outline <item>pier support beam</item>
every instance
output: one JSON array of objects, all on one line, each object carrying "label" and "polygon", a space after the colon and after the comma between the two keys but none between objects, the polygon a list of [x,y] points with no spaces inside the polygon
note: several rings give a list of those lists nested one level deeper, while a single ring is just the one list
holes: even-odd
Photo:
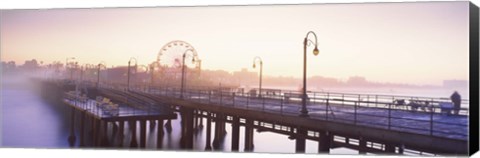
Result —
[{"label": "pier support beam", "polygon": [[366,147],[367,141],[364,139],[366,138],[360,137],[359,142],[359,154],[366,154],[366,150],[367,146]]},{"label": "pier support beam", "polygon": [[116,135],[118,131],[118,124],[117,126],[116,121],[111,122],[110,123],[112,126],[111,137],[115,138]]},{"label": "pier support beam", "polygon": [[108,122],[106,121],[101,121],[103,122],[103,126],[100,128],[102,128],[101,137],[102,138],[101,141],[101,146],[106,147],[110,146],[109,145],[108,136]]},{"label": "pier support beam", "polygon": [[185,117],[185,148],[188,149],[193,149],[193,137],[194,131],[193,133],[194,127],[194,110],[189,108],[185,108],[185,113],[184,111]]},{"label": "pier support beam", "polygon": [[398,149],[398,154],[402,154],[403,156],[404,150],[404,145],[403,144],[399,146]]},{"label": "pier support beam", "polygon": [[86,122],[90,122],[88,124],[89,128],[90,126],[87,139],[89,139],[91,143],[92,142],[94,142],[90,145],[92,146],[96,145],[93,143],[95,142],[94,139],[94,122],[95,118],[92,116],[88,116],[87,114],[88,121]]},{"label": "pier support beam", "polygon": [[240,124],[239,126],[240,122],[238,121],[240,121],[239,117],[235,116],[233,116],[232,129],[232,141],[230,142],[232,142],[231,146],[232,144],[231,150],[234,151],[239,151],[239,136]]},{"label": "pier support beam", "polygon": [[157,148],[160,149],[162,148],[163,142],[164,131],[163,128],[164,127],[163,124],[163,119],[159,119],[158,121],[157,132]]},{"label": "pier support beam", "polygon": [[129,124],[131,131],[132,129],[131,135],[132,137],[130,145],[131,148],[136,148],[138,147],[136,131],[137,131],[136,125],[136,121],[130,121],[129,123],[131,124]]},{"label": "pier support beam", "polygon": [[226,117],[222,114],[219,113],[215,114],[215,130],[213,144],[213,148],[216,149],[220,149],[220,145],[221,145],[224,139],[225,133],[226,135],[225,128],[225,122],[221,119],[223,119]]},{"label": "pier support beam", "polygon": [[99,133],[100,127],[100,121],[95,118],[92,115],[93,125],[93,146],[97,146],[98,148],[99,144],[99,135],[100,131]]},{"label": "pier support beam", "polygon": [[207,121],[206,122],[207,129],[206,130],[206,145],[205,150],[210,151],[212,149],[211,142],[211,117],[210,119],[211,115],[210,113],[207,113],[208,117],[206,117]]},{"label": "pier support beam", "polygon": [[75,144],[76,139],[74,131],[75,119],[75,108],[72,107],[71,110],[70,126],[70,136],[69,134],[68,140],[70,147],[73,147]]},{"label": "pier support beam", "polygon": [[122,147],[123,147],[124,139],[124,127],[125,129],[124,125],[125,121],[119,121],[119,130],[118,132],[119,136],[118,134],[119,138],[119,146]]},{"label": "pier support beam", "polygon": [[103,144],[102,145],[103,137],[103,121],[99,120],[98,119],[97,126],[97,142],[96,142],[98,147],[104,147],[102,146]]},{"label": "pier support beam", "polygon": [[253,142],[254,138],[254,131],[253,124],[253,120],[249,119],[246,119],[245,132],[245,147],[244,151],[246,152],[250,152],[253,151],[254,146]]},{"label": "pier support beam", "polygon": [[186,115],[183,108],[180,108],[179,111],[181,120],[180,121],[180,147],[181,149],[185,149],[186,147],[185,142],[187,141],[185,140],[186,134]]},{"label": "pier support beam", "polygon": [[146,146],[146,120],[140,120],[140,148],[145,148]]},{"label": "pier support beam", "polygon": [[333,139],[333,135],[330,135],[332,134],[325,131],[320,131],[319,134],[319,141],[318,152],[321,153],[329,153],[330,148],[332,139]]},{"label": "pier support beam", "polygon": [[219,128],[220,130],[220,125],[219,121],[220,122],[218,118],[218,114],[214,114],[215,116],[214,120],[215,124],[214,131],[214,136],[212,144],[213,148],[214,149],[218,149],[219,145],[220,134],[219,130],[220,132]]},{"label": "pier support beam", "polygon": [[85,128],[85,115],[86,115],[85,111],[83,111],[81,112],[80,125],[80,145],[81,147],[85,147],[85,132],[84,134]]},{"label": "pier support beam", "polygon": [[[203,121],[202,117],[198,117],[199,121],[198,120],[199,124],[198,128],[202,129],[203,127]],[[198,114],[201,115],[202,115],[202,111],[198,111]]]},{"label": "pier support beam", "polygon": [[156,120],[152,120],[154,119],[148,121],[151,121],[149,122],[149,126],[150,130],[153,130],[156,124],[156,121],[155,123]]},{"label": "pier support beam", "polygon": [[224,137],[227,133],[226,128],[226,122],[223,120],[227,120],[227,116],[225,114],[221,114],[220,116],[221,120],[220,118],[221,128],[221,137],[222,135],[221,140],[223,143]]},{"label": "pier support beam", "polygon": [[193,110],[192,116],[193,120],[193,131],[197,131],[198,129],[198,125],[197,118],[198,118],[196,114],[197,114],[197,110]]},{"label": "pier support beam", "polygon": [[296,153],[305,153],[306,141],[304,137],[305,136],[307,135],[307,130],[297,127],[296,135],[295,140],[296,138]]},{"label": "pier support beam", "polygon": [[385,146],[385,152],[393,154],[394,152],[395,154],[395,146],[394,145],[390,143],[386,143]]},{"label": "pier support beam", "polygon": [[166,131],[169,133],[173,132],[172,131],[171,119],[168,119],[165,124]]}]

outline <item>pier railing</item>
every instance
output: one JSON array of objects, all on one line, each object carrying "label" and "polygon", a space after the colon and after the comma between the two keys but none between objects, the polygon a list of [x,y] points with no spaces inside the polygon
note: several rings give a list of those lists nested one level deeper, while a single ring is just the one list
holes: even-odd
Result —
[{"label": "pier railing", "polygon": [[[307,107],[309,112],[310,118],[337,122],[351,124],[358,126],[365,126],[407,132],[457,139],[467,139],[468,127],[468,100],[462,100],[462,108],[460,108],[458,114],[453,114],[453,109],[443,109],[439,104],[443,102],[450,102],[445,98],[437,98],[402,96],[374,95],[339,93],[320,92],[308,92]],[[197,87],[184,90],[183,99],[203,103],[227,106],[283,115],[297,116],[300,114],[301,102],[301,93],[293,91],[275,91],[278,93],[262,93],[261,95],[227,88],[200,88]],[[139,92],[176,98],[180,98],[181,89],[173,87],[143,87],[131,87],[130,90]],[[399,100],[404,100],[404,103],[398,103]],[[445,110],[449,110],[448,114]]]},{"label": "pier railing", "polygon": [[[364,94],[326,92],[315,92],[309,91],[307,94],[307,108],[310,118],[348,124],[406,132],[456,139],[466,140],[468,136],[468,130],[469,100],[462,98],[460,110],[458,108],[458,114],[454,114],[454,109],[442,107],[441,104],[451,102],[449,98],[443,98],[425,97]],[[302,93],[297,91],[279,90],[262,90],[262,95],[251,91],[247,92],[242,89],[231,88],[227,87],[212,87],[191,86],[184,90],[183,99],[206,104],[213,104],[235,108],[239,108],[283,115],[298,116],[300,113]],[[126,85],[116,84],[100,84],[101,88],[115,89],[121,91],[128,92],[126,91],[178,98],[180,98],[181,91],[179,87],[151,86],[146,85],[136,86],[130,86],[129,91]],[[94,112],[101,113],[98,109],[92,108]]]},{"label": "pier railing", "polygon": [[[451,103],[450,98],[434,97],[405,96],[395,95],[371,94],[340,93],[336,92],[321,92],[307,91],[307,103],[309,104],[326,103],[327,98],[331,104],[349,105],[351,106],[356,105],[364,107],[368,107],[383,108],[409,111],[422,112],[447,113],[449,109],[451,114],[454,112],[453,108],[446,108],[441,106],[440,103]],[[260,97],[268,99],[283,99],[287,102],[294,102],[301,103],[302,98],[302,93],[298,91],[282,90],[263,90],[261,95],[255,92],[246,92],[241,89],[238,89],[226,87],[213,87],[191,86],[184,92],[193,91],[210,91],[214,92],[218,91],[222,91],[222,93],[234,93],[238,96],[243,96]],[[177,87],[163,87],[143,86],[130,87],[131,90],[141,91],[145,91],[149,89],[165,89],[177,91],[181,90]],[[469,115],[469,99],[462,99],[458,115]],[[110,88],[114,87],[119,88],[117,84],[116,86],[110,86]],[[126,90],[126,87],[121,88]]]},{"label": "pier railing", "polygon": [[100,100],[94,100],[87,97],[82,94],[69,93],[65,93],[65,100],[63,100],[73,106],[86,111],[87,112],[100,118],[116,117],[121,116],[126,116],[149,115],[153,115],[157,114],[162,111],[160,107],[155,106],[151,104],[139,103],[136,104],[142,106],[131,106],[132,104],[128,105],[124,104],[117,104],[112,102],[104,101],[103,98]]}]

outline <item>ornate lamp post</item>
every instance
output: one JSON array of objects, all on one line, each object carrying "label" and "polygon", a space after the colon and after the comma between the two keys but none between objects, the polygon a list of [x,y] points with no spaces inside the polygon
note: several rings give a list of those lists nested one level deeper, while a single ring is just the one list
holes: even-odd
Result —
[{"label": "ornate lamp post", "polygon": [[[188,52],[190,52],[194,53],[194,50],[192,49],[189,49],[185,50],[185,51],[182,56],[182,66],[181,83],[181,91],[180,98],[184,98],[183,97],[185,82],[185,59]],[[192,58],[192,63],[196,62],[195,61],[196,56],[193,53]]]},{"label": "ornate lamp post", "polygon": [[262,97],[261,93],[262,91],[262,76],[263,62],[261,58],[257,56],[255,58],[254,56],[253,64],[253,68],[256,68],[256,62],[258,61],[260,65],[260,69],[259,82],[259,97]]},{"label": "ornate lamp post", "polygon": [[70,58],[66,58],[65,67],[66,70],[68,66],[68,60],[75,60],[75,57],[68,57]]},{"label": "ornate lamp post", "polygon": [[128,62],[127,75],[127,89],[129,92],[130,88],[130,69],[131,61],[134,60],[135,62],[135,70],[136,72],[137,62],[136,58],[133,57],[132,56]]},{"label": "ornate lamp post", "polygon": [[151,74],[150,78],[150,82],[151,86],[154,86],[154,78],[155,64],[157,64],[157,62],[153,62],[149,65],[150,73],[151,73],[150,76]]},{"label": "ornate lamp post", "polygon": [[[150,67],[145,65],[141,65],[138,67],[143,68],[144,68],[146,76],[147,74],[147,77],[150,70]],[[142,84],[141,86],[144,88],[145,92],[147,88],[146,80],[148,80],[148,78],[146,79],[145,80],[142,76],[142,82],[141,80]]]},{"label": "ornate lamp post", "polygon": [[[75,57],[68,57],[70,58],[66,58],[65,66],[65,70],[67,74],[68,68],[68,61],[71,60],[75,60]],[[72,73],[74,72],[71,72],[70,75],[70,81],[72,78]]]},{"label": "ornate lamp post", "polygon": [[100,71],[102,67],[105,69],[107,69],[106,64],[105,62],[102,62],[98,64],[97,69],[97,80],[96,87],[99,88],[100,80]]},{"label": "ornate lamp post", "polygon": [[87,68],[88,65],[84,65],[86,66],[80,66],[80,73],[79,82],[82,83],[83,81],[84,69],[88,69]]},{"label": "ornate lamp post", "polygon": [[[304,56],[303,75],[303,88],[302,103],[302,107],[300,113],[301,113],[300,116],[303,117],[308,117],[308,111],[306,107],[307,94],[306,91],[307,87],[306,79],[306,75],[307,67],[306,69],[307,61],[307,55],[306,50],[308,45],[309,47],[311,43],[312,44],[315,45],[313,52],[313,53],[315,56],[319,54],[317,37],[315,33],[313,31],[309,31],[304,39],[303,46],[304,44]],[[309,39],[308,38],[310,34],[314,35],[315,39],[315,42]]]}]

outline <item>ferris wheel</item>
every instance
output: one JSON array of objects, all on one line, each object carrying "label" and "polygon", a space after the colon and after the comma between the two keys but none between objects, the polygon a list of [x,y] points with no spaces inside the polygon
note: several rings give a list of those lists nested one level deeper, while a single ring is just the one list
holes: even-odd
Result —
[{"label": "ferris wheel", "polygon": [[178,40],[174,40],[164,45],[159,52],[157,58],[156,66],[162,69],[163,73],[177,73],[181,72],[182,62],[183,58],[182,57],[184,53],[186,54],[185,65],[187,68],[192,69],[191,72],[199,74],[201,67],[201,61],[198,57],[197,52],[192,45],[184,41]]}]

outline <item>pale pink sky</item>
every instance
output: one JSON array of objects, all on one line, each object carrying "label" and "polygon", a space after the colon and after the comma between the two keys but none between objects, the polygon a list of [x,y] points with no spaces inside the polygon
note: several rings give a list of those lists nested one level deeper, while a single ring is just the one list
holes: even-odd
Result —
[{"label": "pale pink sky", "polygon": [[173,40],[185,40],[194,46],[202,60],[202,68],[235,71],[244,68],[255,71],[251,68],[253,57],[259,56],[264,60],[264,75],[302,77],[303,55],[302,41],[308,31],[313,30],[318,36],[320,54],[314,57],[311,53],[312,47],[308,51],[308,76],[318,75],[346,79],[350,76],[363,76],[370,80],[382,82],[394,82],[416,84],[441,84],[443,80],[454,79],[468,79],[468,2],[439,2],[431,3],[416,3],[333,4],[309,5],[199,7],[88,9],[22,10],[2,10],[0,17],[1,26],[0,30],[1,60],[6,61],[14,60],[22,65],[25,60],[36,59],[48,63],[54,61],[64,62],[67,57],[75,57],[81,63],[98,63],[103,60],[110,66],[126,65],[130,57],[136,57],[142,65],[156,60],[158,52],[163,45]]}]

